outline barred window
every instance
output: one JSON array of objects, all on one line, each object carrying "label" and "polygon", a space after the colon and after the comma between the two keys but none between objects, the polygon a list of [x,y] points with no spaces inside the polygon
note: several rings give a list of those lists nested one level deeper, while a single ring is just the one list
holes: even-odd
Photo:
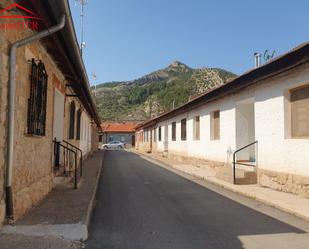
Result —
[{"label": "barred window", "polygon": [[70,109],[69,122],[69,139],[74,139],[75,122],[75,104],[73,100],[70,105]]},{"label": "barred window", "polygon": [[81,110],[80,108],[77,112],[77,118],[76,137],[77,140],[80,140],[81,128]]},{"label": "barred window", "polygon": [[46,128],[46,112],[47,94],[47,90],[48,76],[44,64],[40,61],[36,62],[35,59],[32,59],[31,64],[31,69],[30,82],[31,80],[30,89],[30,96],[28,100],[28,104],[27,127],[27,133],[32,135],[45,136]]}]

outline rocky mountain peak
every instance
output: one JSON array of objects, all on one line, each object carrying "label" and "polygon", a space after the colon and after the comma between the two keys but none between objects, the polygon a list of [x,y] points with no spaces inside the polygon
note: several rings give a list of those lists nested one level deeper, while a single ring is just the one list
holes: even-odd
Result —
[{"label": "rocky mountain peak", "polygon": [[183,72],[191,70],[192,69],[185,64],[181,62],[176,60],[169,64],[169,66],[165,69],[168,71],[174,71]]}]

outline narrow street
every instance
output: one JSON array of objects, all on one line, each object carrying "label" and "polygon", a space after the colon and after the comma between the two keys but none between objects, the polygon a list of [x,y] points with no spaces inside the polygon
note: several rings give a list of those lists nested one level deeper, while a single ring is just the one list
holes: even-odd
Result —
[{"label": "narrow street", "polygon": [[220,249],[257,248],[281,248],[308,248],[308,224],[294,217],[255,201],[246,198],[194,178],[173,172],[143,159],[138,155],[124,151],[107,151],[98,192],[97,203],[92,220],[89,237],[86,248],[91,249],[203,249],[216,248]]}]

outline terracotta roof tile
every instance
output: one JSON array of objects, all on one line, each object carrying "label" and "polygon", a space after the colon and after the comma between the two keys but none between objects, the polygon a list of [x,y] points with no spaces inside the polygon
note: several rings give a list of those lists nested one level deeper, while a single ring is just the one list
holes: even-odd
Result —
[{"label": "terracotta roof tile", "polygon": [[125,123],[112,123],[106,122],[101,124],[101,129],[102,127],[103,132],[135,132],[135,128],[137,127],[138,123],[127,122]]}]

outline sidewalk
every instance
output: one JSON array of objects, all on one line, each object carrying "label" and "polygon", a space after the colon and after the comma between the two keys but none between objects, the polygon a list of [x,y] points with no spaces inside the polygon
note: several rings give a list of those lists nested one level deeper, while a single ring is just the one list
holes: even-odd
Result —
[{"label": "sidewalk", "polygon": [[[75,241],[86,240],[88,236],[88,227],[90,220],[92,211],[95,201],[96,192],[103,163],[104,151],[96,151],[93,155],[86,159],[84,163],[83,176],[79,188],[76,190],[72,188],[62,189],[55,189],[37,206],[28,212],[22,219],[18,220],[14,226],[4,226],[0,235],[0,244],[2,249],[3,239],[13,235],[15,236],[19,234],[21,241],[28,240],[34,243],[39,243],[44,241],[43,235],[51,241],[58,241],[58,243],[70,246],[74,246],[70,240]],[[40,237],[35,240],[31,240],[29,236],[36,236]],[[76,247],[67,247],[71,249]],[[53,248],[55,247],[45,247],[47,248]],[[57,247],[60,248],[67,248],[65,247]],[[62,238],[60,241],[58,237]],[[44,247],[37,247],[40,248],[46,248]],[[11,247],[15,248],[19,247]]]},{"label": "sidewalk", "polygon": [[201,168],[191,165],[185,164],[156,155],[146,153],[142,153],[134,150],[129,150],[132,152],[141,155],[144,159],[153,161],[157,163],[162,163],[167,166],[186,173],[217,185],[232,191],[248,197],[262,202],[268,205],[294,215],[307,221],[309,221],[309,199],[296,195],[279,191],[273,190],[269,188],[262,187],[256,184],[252,185],[235,185],[216,178],[215,176],[216,174],[214,170],[210,168]]},{"label": "sidewalk", "polygon": [[16,234],[0,234],[0,243],[1,249],[82,249],[83,247],[82,243],[68,240],[57,237],[48,236],[40,237],[32,236],[28,236]]}]

